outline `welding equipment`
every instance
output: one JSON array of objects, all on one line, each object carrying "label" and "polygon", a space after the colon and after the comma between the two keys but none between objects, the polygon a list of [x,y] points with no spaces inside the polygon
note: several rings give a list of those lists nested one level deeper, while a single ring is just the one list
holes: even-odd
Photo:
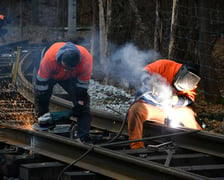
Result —
[{"label": "welding equipment", "polygon": [[166,117],[164,123],[165,125],[169,127],[174,128],[184,127],[183,123],[182,123],[176,119],[172,119],[168,117]]}]

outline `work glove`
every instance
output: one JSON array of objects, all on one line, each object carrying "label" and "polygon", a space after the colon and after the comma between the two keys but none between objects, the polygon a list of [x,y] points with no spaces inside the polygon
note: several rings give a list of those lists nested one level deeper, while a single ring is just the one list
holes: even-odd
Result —
[{"label": "work glove", "polygon": [[48,113],[46,113],[38,118],[38,123],[40,126],[41,127],[49,127],[49,129],[51,129],[55,127],[55,123],[53,121],[52,115],[49,111]]},{"label": "work glove", "polygon": [[189,106],[193,104],[193,101],[189,98],[185,96],[181,96],[173,95],[172,98],[172,107],[184,107]]},{"label": "work glove", "polygon": [[175,107],[178,103],[179,99],[177,95],[173,95],[171,101],[172,108],[173,107]]},{"label": "work glove", "polygon": [[72,115],[76,117],[80,117],[82,114],[84,105],[81,105],[77,103],[72,109]]}]

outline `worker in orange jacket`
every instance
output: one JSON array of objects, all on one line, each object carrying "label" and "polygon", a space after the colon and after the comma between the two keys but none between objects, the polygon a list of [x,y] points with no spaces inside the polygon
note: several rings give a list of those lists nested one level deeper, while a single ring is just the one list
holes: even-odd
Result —
[{"label": "worker in orange jacket", "polygon": [[77,117],[78,129],[78,136],[81,141],[88,137],[89,132],[90,128],[90,109],[89,104],[90,99],[87,91],[89,83],[91,76],[93,66],[92,57],[86,48],[79,45],[74,44],[71,42],[57,42],[45,48],[44,48],[41,54],[41,61],[38,68],[37,66],[38,71],[34,73],[34,106],[40,120],[46,121],[48,120],[46,114],[49,115],[49,103],[52,93],[54,85],[57,83],[68,93],[70,98],[73,103],[72,114],[73,116]]},{"label": "worker in orange jacket", "polygon": [[[161,124],[172,124],[181,125],[187,128],[197,129],[201,130],[200,126],[196,120],[196,113],[192,110],[191,105],[195,102],[196,90],[198,84],[200,80],[199,73],[199,67],[195,65],[189,65],[181,64],[171,60],[165,59],[160,59],[147,65],[144,70],[141,76],[141,88],[137,91],[136,96],[135,102],[131,106],[128,112],[128,124],[129,140],[133,140],[142,139],[143,127],[143,123],[146,121],[152,121]],[[140,141],[130,143],[131,150],[132,149],[144,148],[144,143]]]},{"label": "worker in orange jacket", "polygon": [[4,37],[4,36],[8,31],[7,30],[2,28],[5,24],[6,26],[6,19],[4,15],[0,14],[0,36],[3,42],[5,42],[6,41]]}]

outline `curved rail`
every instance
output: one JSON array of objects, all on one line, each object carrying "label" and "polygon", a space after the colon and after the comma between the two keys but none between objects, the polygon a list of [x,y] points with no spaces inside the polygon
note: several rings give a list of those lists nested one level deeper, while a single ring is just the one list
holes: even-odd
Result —
[{"label": "curved rail", "polygon": [[[196,180],[205,179],[204,177],[188,172],[182,171],[184,170],[164,166],[138,157],[134,157],[127,154],[121,152],[115,151],[98,146],[94,146],[92,150],[85,158],[77,163],[76,166],[96,172],[115,179],[129,180],[134,179],[148,180],[149,179],[164,179],[168,180],[179,179],[181,180],[186,179]],[[40,132],[32,131],[21,129],[15,129],[11,128],[4,128],[0,129],[1,134],[2,134],[1,138],[7,143],[15,145],[22,148],[34,151],[46,156],[51,157],[58,160],[63,162],[70,163],[79,157],[84,153],[89,150],[93,146],[78,143],[71,140],[70,139],[44,132]]]},{"label": "curved rail", "polygon": [[[2,138],[7,143],[35,151],[46,156],[68,163],[72,162],[78,157],[90,149],[93,148],[87,156],[76,164],[78,166],[117,179],[210,179],[206,177],[186,171],[190,166],[177,168],[169,166],[159,164],[151,161],[152,157],[146,158],[146,159],[130,155],[136,152],[128,149],[124,150],[113,150],[106,145],[99,145],[91,146],[74,142],[70,139],[61,137],[44,132],[38,132],[7,127],[8,128],[1,128]],[[201,131],[192,131],[188,129],[174,129],[146,122],[144,126],[144,135],[149,138],[143,139],[146,141],[158,140],[158,142],[163,142],[164,137],[168,138],[180,148],[182,148],[200,153],[204,153],[203,157],[212,156],[219,158],[224,158],[224,136]],[[92,121],[91,126],[112,132],[118,132],[125,117],[106,112],[101,112],[91,108]],[[29,73],[25,72],[32,66],[32,62],[29,59],[30,53],[28,53],[20,62],[16,84],[20,93],[30,101],[33,102],[32,84],[27,80],[29,79]],[[51,99],[50,108],[55,111],[60,110],[66,110],[71,109],[72,103],[69,101],[53,95]],[[112,146],[123,145],[127,145],[129,141],[117,142],[109,144]],[[128,135],[127,130],[127,122],[124,128],[123,135]],[[167,159],[172,158],[172,152],[168,151]],[[141,153],[146,153],[147,149],[146,149]],[[222,163],[220,166],[216,165],[216,167],[222,167]],[[201,167],[194,166],[196,169]],[[165,135],[162,138],[161,134]]]},{"label": "curved rail", "polygon": [[[186,148],[192,149],[201,152],[222,157],[224,157],[224,145],[223,147],[224,139],[224,135],[217,134],[213,134],[205,131],[202,131],[196,134],[198,135],[186,134],[186,135],[173,138],[174,141],[180,146]],[[102,112],[91,108],[91,115],[92,119],[91,126],[101,129],[110,131],[111,132],[119,132],[121,125],[124,120],[124,116],[117,115],[110,113],[106,112]],[[26,72],[32,65],[32,61],[29,61],[29,57],[30,53],[28,53],[20,62],[18,71],[17,84],[18,89],[21,94],[32,102],[33,102],[32,85],[25,76]],[[145,126],[144,132],[146,136],[159,135],[163,132],[170,133],[177,131],[178,130],[158,125],[146,121]],[[66,100],[62,98],[52,95],[50,107],[55,110],[66,110],[71,109],[72,104],[71,101]],[[128,135],[127,122],[122,132],[123,135]],[[185,131],[189,131],[184,129],[183,129]]]}]

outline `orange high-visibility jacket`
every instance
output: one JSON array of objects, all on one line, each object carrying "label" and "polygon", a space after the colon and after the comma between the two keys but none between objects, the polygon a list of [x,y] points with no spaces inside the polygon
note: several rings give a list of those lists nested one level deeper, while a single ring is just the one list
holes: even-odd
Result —
[{"label": "orange high-visibility jacket", "polygon": [[40,67],[38,73],[39,76],[45,79],[63,80],[67,80],[68,78],[77,77],[79,81],[84,82],[88,81],[90,80],[93,66],[92,57],[88,51],[84,47],[77,45],[75,45],[79,50],[81,53],[81,60],[80,62],[74,70],[69,71],[65,71],[63,67],[58,63],[56,59],[56,55],[59,50],[62,46],[66,44],[66,42],[58,42],[54,44],[46,51],[46,52],[41,62]]},{"label": "orange high-visibility jacket", "polygon": [[[151,74],[156,73],[161,75],[162,77],[166,78],[167,82],[172,86],[173,84],[173,80],[178,71],[182,65],[182,64],[176,62],[171,60],[165,59],[161,59],[147,65],[144,69],[148,71],[150,75]],[[177,94],[178,95],[183,95],[189,98],[194,102],[195,102],[196,90],[197,86],[196,88],[191,90],[185,91],[178,91],[174,90]]]}]

